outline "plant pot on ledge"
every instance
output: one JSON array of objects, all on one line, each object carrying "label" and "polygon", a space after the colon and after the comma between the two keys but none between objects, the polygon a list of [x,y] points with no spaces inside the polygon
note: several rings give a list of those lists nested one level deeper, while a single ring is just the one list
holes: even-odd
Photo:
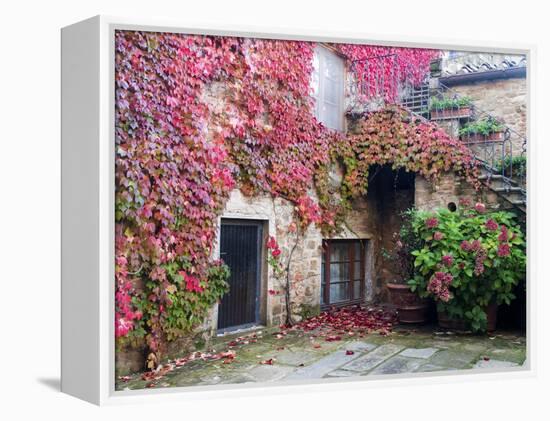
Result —
[{"label": "plant pot on ledge", "polygon": [[464,107],[451,108],[441,109],[432,109],[430,115],[432,120],[452,119],[467,118],[472,115],[472,109],[468,105]]},{"label": "plant pot on ledge", "polygon": [[400,323],[426,323],[428,316],[429,304],[427,299],[420,298],[416,293],[411,291],[409,285],[394,283],[388,283],[386,286],[389,293],[389,300],[398,312],[398,318]]},{"label": "plant pot on ledge", "polygon": [[505,133],[501,131],[499,132],[493,132],[486,135],[478,133],[473,134],[463,135],[459,138],[463,141],[466,142],[480,142],[497,141],[501,141],[503,138],[503,133]]}]

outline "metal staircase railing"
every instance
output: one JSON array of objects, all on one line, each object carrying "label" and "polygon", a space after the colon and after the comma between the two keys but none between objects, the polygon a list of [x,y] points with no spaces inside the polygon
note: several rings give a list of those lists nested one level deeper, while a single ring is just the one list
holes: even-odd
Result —
[{"label": "metal staircase railing", "polygon": [[[494,140],[482,139],[470,134],[461,136],[461,140],[470,147],[486,172],[487,179],[496,176],[502,180],[502,190],[506,192],[517,191],[521,193],[524,203],[526,198],[526,162],[527,138],[507,125],[504,120],[494,116],[472,103],[470,104],[471,114],[463,120],[470,123],[484,121],[491,121],[496,123],[503,129],[499,139]],[[439,82],[437,87],[431,89],[431,99],[438,98],[458,99],[463,98],[459,93]]]}]

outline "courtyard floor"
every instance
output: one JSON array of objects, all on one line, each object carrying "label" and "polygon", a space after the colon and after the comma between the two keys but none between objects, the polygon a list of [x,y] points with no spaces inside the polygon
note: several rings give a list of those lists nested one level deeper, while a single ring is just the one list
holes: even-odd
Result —
[{"label": "courtyard floor", "polygon": [[[523,334],[502,331],[478,335],[444,331],[432,326],[416,327],[396,326],[390,334],[384,335],[375,332],[359,336],[317,337],[314,333],[273,328],[238,333],[214,338],[207,353],[196,353],[185,359],[173,361],[154,373],[139,373],[117,379],[116,390],[206,385],[269,382],[362,376],[459,370],[477,370],[518,367],[526,361],[526,342]],[[218,354],[213,359],[209,359],[213,352]]]}]

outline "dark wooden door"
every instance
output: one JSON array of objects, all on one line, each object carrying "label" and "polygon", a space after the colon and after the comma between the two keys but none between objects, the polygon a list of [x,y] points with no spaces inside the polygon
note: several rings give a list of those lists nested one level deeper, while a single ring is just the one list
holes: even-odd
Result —
[{"label": "dark wooden door", "polygon": [[222,220],[221,229],[220,256],[232,271],[229,280],[230,290],[221,300],[218,313],[218,329],[222,331],[242,327],[250,326],[258,323],[259,313],[260,271],[262,235],[262,227],[261,222],[236,220]]}]

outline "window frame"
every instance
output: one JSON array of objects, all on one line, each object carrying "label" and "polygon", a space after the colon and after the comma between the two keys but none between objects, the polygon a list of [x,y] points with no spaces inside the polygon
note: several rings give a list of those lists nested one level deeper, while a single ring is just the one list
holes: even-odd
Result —
[{"label": "window frame", "polygon": [[[318,84],[317,95],[312,95],[314,102],[314,115],[317,120],[323,124],[326,128],[340,132],[345,132],[346,128],[345,111],[345,104],[347,80],[347,66],[346,64],[347,58],[331,46],[321,43],[316,45],[314,53],[318,61]],[[328,126],[326,122],[322,120],[321,111],[322,102],[324,97],[325,78],[322,77],[325,60],[320,57],[327,54],[332,55],[340,60],[342,65],[341,90],[339,94],[339,100],[337,104],[338,122],[338,127],[336,128]]]},{"label": "window frame", "polygon": [[[321,309],[326,309],[332,307],[342,307],[359,304],[365,301],[366,256],[368,244],[368,240],[364,239],[323,239],[322,244],[322,265],[324,265],[324,278],[321,279]],[[330,302],[330,289],[331,283],[330,281],[331,275],[330,266],[334,263],[343,263],[348,263],[349,280],[345,281],[339,281],[331,284],[347,283],[349,300],[333,303]],[[336,243],[343,244],[348,243],[348,261],[331,261],[331,245]],[[360,254],[359,258],[360,266],[360,273],[358,278],[354,274],[356,260],[354,254],[354,245],[360,243]],[[360,281],[359,298],[354,298],[353,293],[353,289],[355,281]]]}]

